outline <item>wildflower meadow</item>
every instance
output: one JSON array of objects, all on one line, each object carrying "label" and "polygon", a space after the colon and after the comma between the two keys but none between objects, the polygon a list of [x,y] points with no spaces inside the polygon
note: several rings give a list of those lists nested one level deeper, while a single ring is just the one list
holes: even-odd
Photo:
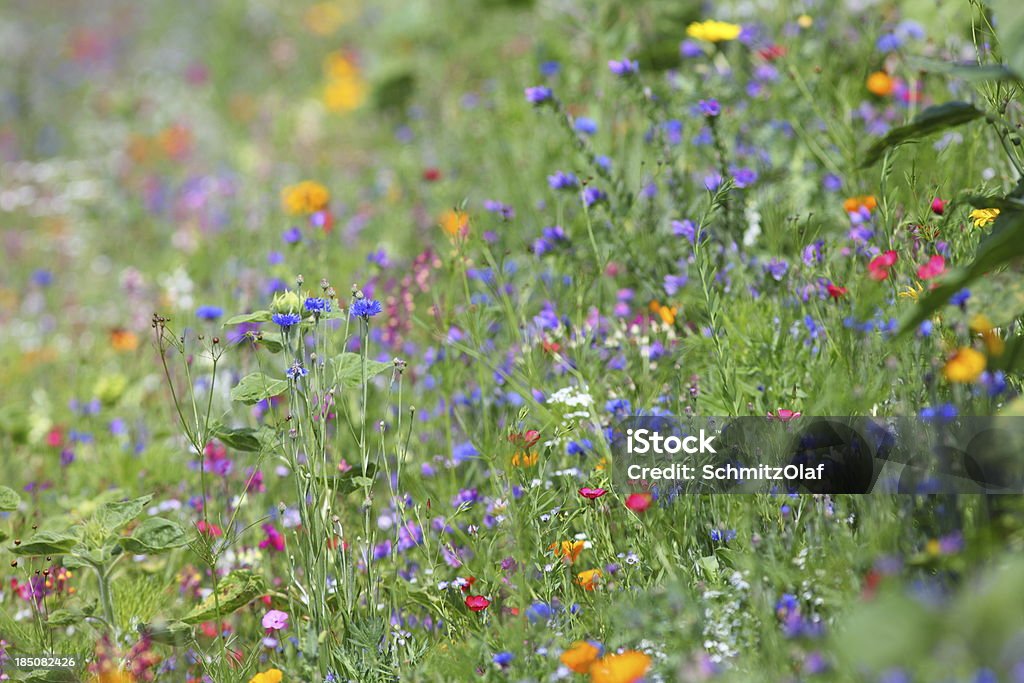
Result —
[{"label": "wildflower meadow", "polygon": [[317,683],[414,681],[1024,683],[1024,149],[1024,8],[1012,0],[212,0],[6,0],[0,7],[0,681],[47,683]]}]

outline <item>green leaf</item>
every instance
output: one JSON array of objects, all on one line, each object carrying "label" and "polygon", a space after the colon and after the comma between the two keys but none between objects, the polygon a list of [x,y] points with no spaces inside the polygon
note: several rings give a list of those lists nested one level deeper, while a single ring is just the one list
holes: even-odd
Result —
[{"label": "green leaf", "polygon": [[[359,353],[345,352],[331,359],[334,370],[335,383],[346,388],[355,388],[362,386],[363,371],[362,366],[363,360]],[[393,363],[385,363],[366,359],[366,375],[367,379],[394,368]]]},{"label": "green leaf", "polygon": [[84,620],[87,615],[81,610],[74,607],[69,609],[59,609],[49,612],[46,621],[47,625],[51,627],[65,627],[74,625]]},{"label": "green leaf", "polygon": [[[374,464],[367,464],[367,469],[364,477],[361,467],[355,467],[343,473],[327,475],[327,484],[333,489],[336,494],[347,494],[372,485],[377,468]],[[301,467],[299,472],[303,478],[308,479],[312,477],[308,467]],[[324,477],[317,477],[318,482]]]},{"label": "green leaf", "polygon": [[255,404],[264,399],[284,393],[288,387],[288,380],[272,378],[258,372],[246,376],[230,392],[231,399],[250,405]]},{"label": "green leaf", "polygon": [[988,0],[987,4],[993,12],[995,33],[999,40],[999,46],[1004,60],[1011,70],[1019,74],[1024,74],[1024,16],[1024,5],[1017,0]]},{"label": "green leaf", "polygon": [[226,446],[235,450],[247,452],[260,452],[262,445],[257,435],[258,431],[255,429],[247,427],[237,428],[228,428],[220,423],[216,423],[212,429],[212,435],[221,441]]},{"label": "green leaf", "polygon": [[96,519],[108,534],[116,533],[138,516],[153,498],[151,494],[131,500],[103,504],[96,513]]},{"label": "green leaf", "polygon": [[80,679],[76,671],[67,669],[41,669],[30,672],[23,680],[27,683],[80,683]]},{"label": "green leaf", "polygon": [[15,491],[8,487],[4,486],[0,486],[0,511],[13,511],[17,509],[20,503],[20,497]]},{"label": "green leaf", "polygon": [[211,594],[182,618],[182,622],[189,624],[195,624],[218,618],[217,599],[219,595],[220,617],[225,617],[262,595],[267,590],[263,577],[249,570],[242,569],[230,573],[220,581],[217,596]]},{"label": "green leaf", "polygon": [[246,323],[254,323],[269,322],[273,319],[271,312],[267,310],[261,310],[246,314],[237,315],[227,320],[224,324],[224,326],[241,324]]},{"label": "green leaf", "polygon": [[187,536],[182,527],[174,521],[158,517],[151,517],[144,520],[133,532],[131,536],[119,539],[119,543],[127,552],[138,555],[147,554],[157,554],[187,545]]},{"label": "green leaf", "polygon": [[1020,80],[1019,76],[1004,65],[1000,64],[980,64],[964,62],[950,62],[918,57],[912,57],[907,60],[909,65],[914,68],[922,71],[945,74],[969,82],[984,82],[988,81],[1003,82],[1015,82]]},{"label": "green leaf", "polygon": [[32,537],[18,545],[10,547],[11,552],[17,555],[25,556],[48,555],[60,555],[70,552],[78,543],[79,539],[73,534],[67,532],[39,531]]},{"label": "green leaf", "polygon": [[278,353],[284,349],[284,343],[279,335],[269,335],[265,334],[257,337],[257,343],[265,348],[272,353]]},{"label": "green leaf", "polygon": [[875,142],[867,151],[861,167],[866,168],[877,162],[888,149],[946,129],[958,126],[983,116],[984,112],[965,102],[956,101],[928,107],[920,112],[910,123],[890,130],[883,138]]},{"label": "green leaf", "polygon": [[978,246],[974,259],[968,266],[950,271],[938,286],[919,302],[904,319],[898,334],[902,335],[917,328],[919,324],[944,304],[958,291],[973,281],[995,269],[1024,255],[1024,212],[1014,211],[1001,212],[993,225],[993,233]]}]

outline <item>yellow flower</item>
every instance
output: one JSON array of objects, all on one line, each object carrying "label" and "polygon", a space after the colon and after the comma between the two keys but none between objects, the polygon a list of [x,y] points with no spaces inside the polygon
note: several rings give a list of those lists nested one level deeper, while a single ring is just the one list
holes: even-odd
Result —
[{"label": "yellow flower", "polygon": [[578,641],[569,649],[563,652],[560,657],[561,663],[576,673],[587,673],[600,654],[600,649],[587,641]]},{"label": "yellow flower", "polygon": [[981,336],[990,355],[997,356],[1001,356],[1005,349],[1005,344],[988,317],[979,313],[973,317],[970,323],[970,327],[971,331]]},{"label": "yellow flower", "polygon": [[132,674],[118,670],[100,672],[90,679],[90,683],[135,683],[136,680]]},{"label": "yellow flower", "polygon": [[809,29],[813,25],[814,21],[811,16],[806,14],[801,14],[797,19],[797,23],[800,28],[805,29]]},{"label": "yellow flower", "polygon": [[943,370],[945,376],[950,382],[969,383],[976,381],[986,367],[986,359],[983,354],[969,347],[961,347],[948,360]]},{"label": "yellow flower", "polygon": [[352,111],[358,108],[365,102],[367,90],[365,82],[357,76],[352,78],[338,79],[329,81],[324,88],[323,97],[324,105],[333,112],[345,112]]},{"label": "yellow flower", "polygon": [[908,298],[914,301],[918,300],[920,294],[924,291],[924,286],[919,282],[917,282],[912,285],[910,285],[903,291],[898,293],[899,298]]},{"label": "yellow flower", "polygon": [[633,683],[641,679],[650,667],[650,657],[641,652],[631,650],[622,653],[607,656],[594,663],[590,670],[591,683]]},{"label": "yellow flower", "polygon": [[595,589],[602,574],[601,570],[597,569],[590,570],[586,570],[578,573],[576,579],[576,583],[582,587],[585,591],[591,591]]},{"label": "yellow flower", "polygon": [[970,212],[969,216],[976,228],[984,227],[992,223],[1000,214],[1000,209],[996,208],[986,208],[982,209],[976,209]]},{"label": "yellow flower", "polygon": [[670,325],[674,324],[678,310],[676,307],[670,307],[662,304],[655,300],[650,303],[649,307],[652,313],[656,313],[666,325]]},{"label": "yellow flower", "polygon": [[686,30],[687,35],[696,39],[714,43],[735,40],[741,33],[742,27],[736,24],[712,20],[707,21],[691,23]]},{"label": "yellow flower", "polygon": [[310,6],[304,14],[303,19],[307,29],[314,34],[325,36],[335,33],[345,21],[345,14],[339,5],[331,2],[321,2]]},{"label": "yellow flower", "polygon": [[564,557],[568,563],[574,563],[586,545],[584,541],[574,541],[566,540],[558,543],[551,544],[547,549],[553,550],[556,557]]},{"label": "yellow flower", "polygon": [[442,214],[440,221],[440,225],[447,234],[453,237],[468,230],[469,226],[469,216],[465,212],[453,210],[449,210]]},{"label": "yellow flower", "polygon": [[280,670],[271,668],[265,672],[259,673],[250,679],[249,683],[281,683],[283,676],[283,674]]},{"label": "yellow flower", "polygon": [[282,202],[287,212],[293,215],[307,215],[323,210],[327,205],[330,199],[330,194],[325,186],[314,181],[307,180],[285,188],[282,193]]},{"label": "yellow flower", "polygon": [[537,453],[533,453],[526,451],[522,451],[514,454],[511,461],[511,465],[518,467],[530,467],[534,465],[538,462],[539,457]]},{"label": "yellow flower", "polygon": [[930,539],[926,544],[925,548],[925,552],[929,555],[934,557],[939,555],[941,552],[941,547],[940,542],[936,539]]}]

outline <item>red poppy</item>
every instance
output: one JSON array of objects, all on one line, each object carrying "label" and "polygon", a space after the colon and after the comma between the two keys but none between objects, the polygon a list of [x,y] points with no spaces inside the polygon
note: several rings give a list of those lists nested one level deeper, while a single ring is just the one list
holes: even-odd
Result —
[{"label": "red poppy", "polygon": [[652,500],[652,495],[648,493],[635,493],[627,496],[625,503],[626,507],[634,512],[641,513],[645,511],[650,507]]},{"label": "red poppy", "polygon": [[847,288],[840,286],[838,286],[833,283],[829,283],[826,288],[829,295],[832,299],[837,300],[847,294]]},{"label": "red poppy", "polygon": [[487,608],[490,604],[490,600],[483,596],[477,595],[476,596],[470,595],[465,598],[465,605],[472,611],[479,612]]},{"label": "red poppy", "polygon": [[582,487],[577,491],[581,496],[590,500],[594,500],[606,494],[608,490],[601,488]]},{"label": "red poppy", "polygon": [[422,176],[423,180],[430,182],[434,182],[438,181],[441,177],[441,171],[435,167],[431,167],[424,170]]}]

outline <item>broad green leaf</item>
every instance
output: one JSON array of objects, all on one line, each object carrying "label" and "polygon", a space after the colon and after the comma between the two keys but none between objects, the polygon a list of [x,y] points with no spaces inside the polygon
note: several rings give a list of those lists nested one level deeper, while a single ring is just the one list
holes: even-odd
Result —
[{"label": "broad green leaf", "polygon": [[[355,388],[361,386],[363,377],[362,358],[358,353],[346,352],[331,359],[334,370],[335,383],[346,388]],[[376,375],[394,368],[393,363],[387,363],[366,359],[366,379],[371,378]]]},{"label": "broad green leaf", "polygon": [[988,0],[987,4],[994,13],[994,26],[1003,59],[1012,71],[1018,74],[1024,74],[1024,5],[1018,0]]},{"label": "broad green leaf", "polygon": [[49,612],[46,621],[47,625],[51,627],[65,627],[74,625],[84,620],[86,615],[82,610],[75,608],[59,609]]},{"label": "broad green leaf", "polygon": [[922,111],[908,124],[892,129],[881,139],[875,142],[866,152],[862,167],[869,167],[878,161],[888,149],[971,121],[984,115],[984,112],[965,102],[955,101],[928,107]]},{"label": "broad green leaf", "polygon": [[20,502],[20,498],[16,492],[8,487],[4,486],[0,486],[0,511],[13,511],[17,509]]},{"label": "broad green leaf", "polygon": [[229,428],[217,422],[212,429],[212,435],[218,439],[228,447],[238,451],[253,452],[260,452],[262,445],[257,435],[257,430],[249,427],[235,428]]},{"label": "broad green leaf", "polygon": [[1024,212],[1007,211],[1000,214],[994,223],[992,235],[979,245],[974,259],[968,266],[953,270],[944,277],[941,283],[919,302],[902,321],[899,335],[913,330],[936,310],[943,305],[957,292],[967,285],[997,268],[1024,255]]},{"label": "broad green leaf", "polygon": [[182,618],[182,622],[189,624],[195,624],[218,618],[218,599],[219,597],[220,617],[226,617],[237,610],[263,594],[267,590],[263,577],[249,570],[242,569],[230,573],[220,581],[217,595],[211,594]]},{"label": "broad green leaf", "polygon": [[25,556],[50,555],[60,555],[70,552],[78,543],[79,539],[74,535],[68,532],[40,531],[27,540],[9,548],[13,554]]},{"label": "broad green leaf", "polygon": [[255,404],[264,399],[284,393],[288,387],[288,380],[272,378],[257,372],[246,376],[230,392],[231,399],[250,405]]},{"label": "broad green leaf", "polygon": [[132,500],[106,503],[99,508],[96,513],[96,519],[106,532],[108,534],[116,533],[138,516],[152,499],[152,495],[147,495]]},{"label": "broad green leaf", "polygon": [[278,353],[284,349],[284,344],[280,336],[275,334],[276,335],[263,334],[257,338],[257,343],[265,348],[272,353]]},{"label": "broad green leaf", "polygon": [[145,554],[156,554],[187,545],[187,536],[181,526],[174,521],[158,517],[151,517],[144,520],[133,532],[129,537],[119,539],[119,543],[127,552],[140,555]]},{"label": "broad green leaf", "polygon": [[272,319],[271,312],[267,310],[261,310],[246,314],[237,315],[227,320],[224,324],[226,326],[247,323],[253,323],[270,322]]}]

